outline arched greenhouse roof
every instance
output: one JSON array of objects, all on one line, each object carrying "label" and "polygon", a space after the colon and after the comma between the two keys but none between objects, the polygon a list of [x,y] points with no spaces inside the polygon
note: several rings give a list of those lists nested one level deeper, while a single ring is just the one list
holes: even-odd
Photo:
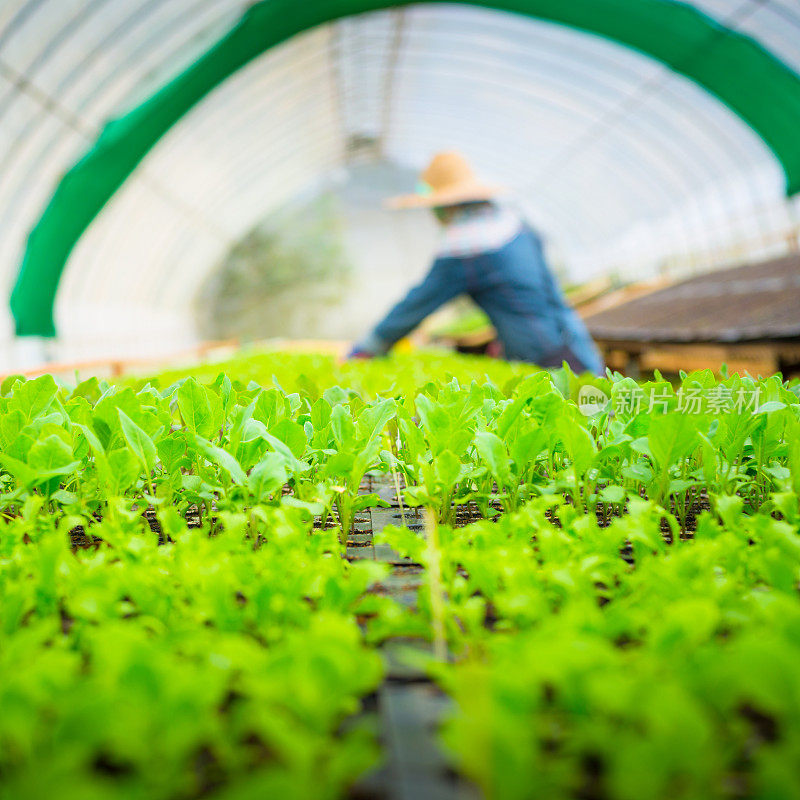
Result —
[{"label": "arched greenhouse roof", "polygon": [[78,334],[96,325],[135,331],[139,325],[167,333],[190,329],[193,291],[231,245],[270,211],[335,175],[368,145],[377,156],[417,169],[439,148],[463,149],[483,175],[514,188],[520,204],[543,227],[568,267],[585,270],[622,263],[648,263],[723,246],[744,232],[767,243],[796,227],[797,203],[790,199],[800,188],[800,7],[792,0],[497,0],[479,3],[388,3],[377,0],[265,0],[254,4],[232,0],[7,0],[0,9],[0,262],[18,335]]}]

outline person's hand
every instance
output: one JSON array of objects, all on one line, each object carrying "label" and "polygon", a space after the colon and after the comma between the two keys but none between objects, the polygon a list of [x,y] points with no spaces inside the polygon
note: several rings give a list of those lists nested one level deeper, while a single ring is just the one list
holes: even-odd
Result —
[{"label": "person's hand", "polygon": [[359,359],[364,360],[373,358],[373,354],[356,346],[349,353],[346,360],[352,360]]}]

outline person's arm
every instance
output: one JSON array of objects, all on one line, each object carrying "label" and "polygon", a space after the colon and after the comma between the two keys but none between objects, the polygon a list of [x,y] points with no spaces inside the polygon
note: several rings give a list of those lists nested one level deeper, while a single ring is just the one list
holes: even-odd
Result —
[{"label": "person's arm", "polygon": [[395,305],[384,319],[374,329],[371,333],[357,344],[351,353],[351,357],[366,357],[386,354],[395,343],[419,325],[425,318],[442,305],[463,291],[461,281],[457,279],[451,259],[441,259],[436,261],[422,283],[409,291],[405,298]]}]

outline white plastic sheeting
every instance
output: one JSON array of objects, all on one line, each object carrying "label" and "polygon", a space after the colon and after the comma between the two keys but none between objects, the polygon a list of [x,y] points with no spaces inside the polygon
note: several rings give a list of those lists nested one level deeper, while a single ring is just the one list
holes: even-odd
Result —
[{"label": "white plastic sheeting", "polygon": [[[231,244],[275,207],[337,179],[354,159],[385,159],[419,169],[437,149],[462,149],[485,179],[508,184],[516,202],[548,238],[553,256],[577,280],[609,270],[640,278],[668,267],[677,273],[786,247],[797,225],[797,206],[782,199],[783,172],[763,142],[737,117],[707,92],[652,59],[596,36],[548,23],[469,6],[435,4],[406,7],[343,20],[297,37],[238,72],[199,104],[160,142],[98,217],[72,254],[58,297],[57,320],[67,357],[174,350],[193,340],[193,292]],[[61,175],[88,149],[106,119],[133,106],[205,50],[233,23],[248,3],[225,0],[5,0],[0,6],[0,288],[8,296],[27,238]],[[723,24],[755,38],[793,69],[800,70],[800,8],[794,0],[693,0],[700,9]],[[0,331],[10,338],[11,326],[5,308],[0,309]]]}]

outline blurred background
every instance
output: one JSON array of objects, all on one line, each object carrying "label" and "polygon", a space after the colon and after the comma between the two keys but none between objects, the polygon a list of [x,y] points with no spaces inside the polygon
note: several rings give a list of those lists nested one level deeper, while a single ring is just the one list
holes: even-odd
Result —
[{"label": "blurred background", "polygon": [[[800,7],[798,0],[575,0],[523,0],[485,4],[418,3],[394,5],[366,0],[317,0],[300,5],[283,0],[4,0],[0,5],[0,282],[0,371],[13,371],[41,362],[163,358],[210,341],[245,342],[276,338],[338,342],[360,337],[427,268],[436,243],[436,225],[426,211],[386,212],[382,198],[414,189],[417,174],[436,150],[459,149],[483,179],[512,188],[511,202],[544,236],[551,265],[614,367],[631,372],[728,365],[753,371],[795,370],[800,362]],[[461,300],[429,321],[417,338],[471,350],[486,339],[486,321]]]}]

